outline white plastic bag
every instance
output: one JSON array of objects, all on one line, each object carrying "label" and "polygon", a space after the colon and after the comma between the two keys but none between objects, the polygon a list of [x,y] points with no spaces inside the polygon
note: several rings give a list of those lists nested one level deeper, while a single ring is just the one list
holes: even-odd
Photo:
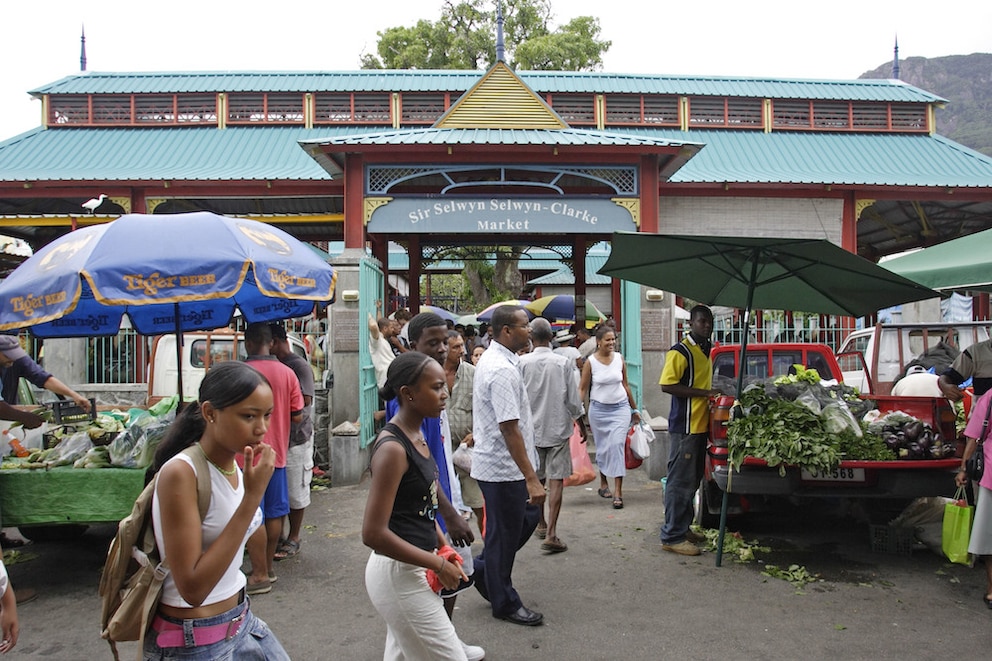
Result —
[{"label": "white plastic bag", "polygon": [[[642,460],[647,458],[650,454],[650,447],[648,443],[648,437],[647,433],[650,432],[653,438],[653,433],[647,424],[643,422],[633,426],[630,438],[630,445],[631,451],[637,458]],[[645,431],[645,427],[647,427],[648,432]]]},{"label": "white plastic bag", "polygon": [[471,472],[472,456],[472,448],[462,442],[455,450],[452,455],[452,461],[453,465],[468,474]]}]

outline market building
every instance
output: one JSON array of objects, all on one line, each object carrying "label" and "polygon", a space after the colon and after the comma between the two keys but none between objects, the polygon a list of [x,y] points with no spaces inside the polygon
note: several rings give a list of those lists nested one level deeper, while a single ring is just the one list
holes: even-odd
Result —
[{"label": "market building", "polygon": [[[935,134],[935,114],[947,100],[896,80],[829,81],[511,70],[500,62],[487,71],[428,71],[87,73],[67,77],[31,91],[42,103],[42,126],[0,143],[0,233],[26,240],[36,248],[73,228],[130,213],[162,214],[201,210],[253,218],[278,226],[305,241],[344,246],[332,261],[339,274],[337,300],[329,307],[330,424],[369,417],[373,401],[364,319],[397,276],[414,284],[448,246],[495,244],[553,250],[572,274],[577,298],[586,296],[588,247],[607,241],[615,229],[651,233],[823,237],[870,260],[992,227],[992,159]],[[675,298],[614,280],[610,299],[634,385],[645,406],[657,416],[664,409],[656,382],[664,352],[676,337]],[[818,334],[852,328],[850,319],[801,317],[785,312],[776,317],[778,327]],[[388,257],[390,245],[403,245],[409,258],[400,266]],[[85,382],[85,361],[76,360],[71,382]],[[80,205],[100,194],[107,196],[91,215]],[[410,308],[420,305],[419,286],[408,287]],[[976,319],[988,316],[987,296],[976,304]]]}]

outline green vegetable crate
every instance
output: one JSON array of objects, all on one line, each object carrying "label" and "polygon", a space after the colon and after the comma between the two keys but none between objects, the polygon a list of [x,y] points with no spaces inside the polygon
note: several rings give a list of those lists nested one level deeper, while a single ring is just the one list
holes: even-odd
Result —
[{"label": "green vegetable crate", "polygon": [[911,527],[896,527],[885,524],[879,525],[871,524],[869,528],[871,551],[893,554],[911,555],[916,544],[915,529]]}]

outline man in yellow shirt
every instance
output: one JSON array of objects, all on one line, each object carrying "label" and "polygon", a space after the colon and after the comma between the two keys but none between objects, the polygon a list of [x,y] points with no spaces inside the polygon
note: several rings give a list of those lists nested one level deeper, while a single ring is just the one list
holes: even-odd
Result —
[{"label": "man in yellow shirt", "polygon": [[690,333],[667,352],[665,362],[659,382],[663,391],[672,397],[669,419],[670,446],[664,499],[665,520],[661,530],[662,549],[682,555],[699,555],[700,551],[695,543],[706,539],[689,529],[693,516],[693,498],[703,476],[710,409],[710,397],[720,395],[719,390],[712,389],[712,364],[709,358],[713,325],[713,314],[707,306],[697,305],[690,312]]}]

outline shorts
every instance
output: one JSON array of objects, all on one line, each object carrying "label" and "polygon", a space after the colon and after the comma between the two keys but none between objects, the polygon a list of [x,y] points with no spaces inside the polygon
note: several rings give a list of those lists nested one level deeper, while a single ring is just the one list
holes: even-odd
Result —
[{"label": "shorts", "polygon": [[567,440],[553,447],[537,447],[539,462],[537,473],[538,478],[542,480],[549,479],[564,479],[572,475],[572,463],[569,443]]},{"label": "shorts", "polygon": [[265,520],[283,517],[288,514],[290,509],[288,497],[286,473],[286,467],[281,468],[275,468],[262,499],[260,506]]},{"label": "shorts", "polygon": [[289,506],[291,510],[300,510],[306,508],[311,503],[310,488],[313,474],[312,470],[314,466],[313,453],[314,442],[312,438],[307,442],[300,445],[290,446],[287,453],[286,466],[286,475]]}]

